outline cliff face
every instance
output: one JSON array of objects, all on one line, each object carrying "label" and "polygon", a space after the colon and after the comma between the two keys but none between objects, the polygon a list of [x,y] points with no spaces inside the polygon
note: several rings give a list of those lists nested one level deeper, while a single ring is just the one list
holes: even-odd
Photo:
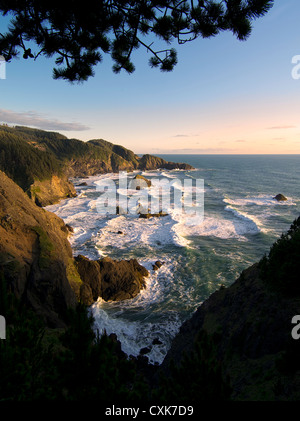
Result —
[{"label": "cliff face", "polygon": [[146,286],[144,278],[149,275],[148,271],[138,263],[136,259],[117,261],[107,257],[97,261],[92,261],[80,255],[75,258],[77,268],[83,282],[83,285],[80,290],[81,295],[80,297],[83,302],[88,305],[93,304],[100,296],[106,301],[119,301],[133,298]]},{"label": "cliff face", "polygon": [[197,347],[197,339],[203,335],[212,340],[215,356],[215,365],[220,364],[224,378],[229,379],[232,400],[300,400],[300,366],[298,359],[300,348],[298,342],[293,339],[291,335],[293,316],[299,314],[300,306],[300,297],[284,296],[268,286],[262,280],[260,266],[256,264],[244,271],[236,282],[228,288],[222,288],[211,295],[199,308],[190,319],[183,324],[178,334],[175,338],[161,368],[162,372],[169,372],[169,364],[173,360],[179,367],[185,355],[191,355]]},{"label": "cliff face", "polygon": [[78,292],[81,281],[73,261],[71,248],[68,239],[68,231],[63,221],[55,215],[35,205],[21,188],[0,171],[0,270],[3,274],[9,288],[18,298],[27,303],[42,317],[49,326],[60,326],[64,324],[64,315],[68,307],[73,307],[77,301],[75,291]]},{"label": "cliff face", "polygon": [[41,181],[36,179],[27,191],[29,196],[37,205],[42,207],[59,202],[63,198],[76,197],[76,191],[73,185],[66,177],[54,175],[49,179]]}]

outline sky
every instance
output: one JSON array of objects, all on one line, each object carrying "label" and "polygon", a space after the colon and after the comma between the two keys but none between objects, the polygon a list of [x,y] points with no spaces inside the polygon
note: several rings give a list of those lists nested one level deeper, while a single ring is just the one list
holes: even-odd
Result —
[{"label": "sky", "polygon": [[[5,64],[5,79],[0,67],[0,122],[12,125],[23,125],[61,133],[68,137],[85,141],[98,138],[122,145],[138,154],[300,154],[300,0],[275,0],[273,8],[268,14],[254,22],[251,36],[244,42],[238,41],[229,31],[208,39],[199,39],[181,46],[174,45],[178,53],[178,64],[171,73],[165,73],[148,65],[149,54],[141,47],[132,57],[137,70],[130,75],[125,72],[113,74],[111,57],[104,55],[104,60],[95,69],[95,76],[80,85],[51,78],[55,60],[39,57],[36,61],[20,59]],[[6,22],[0,16],[0,32],[4,32]],[[156,39],[155,47],[161,46]]]}]

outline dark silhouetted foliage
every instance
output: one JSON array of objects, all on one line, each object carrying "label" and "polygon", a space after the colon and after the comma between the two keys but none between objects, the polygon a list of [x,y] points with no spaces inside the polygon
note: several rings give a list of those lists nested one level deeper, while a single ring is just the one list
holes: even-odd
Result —
[{"label": "dark silhouetted foliage", "polygon": [[225,378],[222,372],[222,366],[217,357],[216,347],[217,337],[210,336],[202,329],[199,333],[192,350],[189,354],[185,353],[180,364],[171,361],[168,375],[162,377],[159,385],[157,389],[153,394],[160,402],[173,402],[185,404],[196,404],[200,401],[225,401],[230,399],[231,391],[229,379]]},{"label": "dark silhouetted foliage", "polygon": [[[230,31],[240,40],[244,40],[251,34],[251,22],[267,13],[273,4],[273,0],[228,0],[224,1],[210,0],[186,1],[177,0],[159,1],[142,0],[138,1],[109,0],[87,1],[84,6],[71,0],[66,1],[48,0],[43,1],[31,0],[24,2],[5,0],[0,2],[0,11],[4,15],[14,15],[6,33],[0,35],[0,52],[8,62],[22,51],[24,59],[32,58],[36,59],[40,54],[49,57],[54,56],[57,67],[53,68],[53,77],[65,79],[69,81],[84,81],[94,74],[93,67],[102,61],[102,54],[110,54],[114,62],[113,69],[117,74],[122,68],[131,74],[135,68],[132,59],[132,53],[142,45],[151,56],[149,61],[150,67],[159,67],[161,71],[171,71],[177,63],[177,54],[175,49],[168,46],[174,41],[183,44],[201,37],[205,38],[215,36],[223,31]],[[154,47],[155,40],[168,45],[167,49]],[[33,41],[37,47],[37,53],[26,45],[28,41]]]},{"label": "dark silhouetted foliage", "polygon": [[7,293],[4,279],[1,275],[0,284],[1,299],[0,304],[0,314],[5,316],[7,324],[6,339],[0,341],[0,401],[33,401],[40,400],[73,401],[116,402],[147,398],[148,390],[146,384],[137,372],[134,360],[127,359],[120,349],[118,343],[106,335],[98,336],[93,332],[93,318],[88,315],[86,306],[79,304],[75,310],[70,310],[68,328],[63,331],[46,329],[43,323],[32,310],[28,308],[11,294]]},{"label": "dark silhouetted foliage", "polygon": [[300,216],[293,223],[288,231],[282,235],[272,246],[268,255],[265,255],[263,259],[260,261],[261,275],[264,280],[273,288],[285,294],[291,295],[300,294]]}]

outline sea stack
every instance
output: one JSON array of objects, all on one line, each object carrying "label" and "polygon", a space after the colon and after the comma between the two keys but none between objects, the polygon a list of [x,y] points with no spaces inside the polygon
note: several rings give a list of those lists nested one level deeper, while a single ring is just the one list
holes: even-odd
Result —
[{"label": "sea stack", "polygon": [[287,199],[284,195],[280,194],[277,194],[273,199],[277,200],[278,201],[287,201]]}]

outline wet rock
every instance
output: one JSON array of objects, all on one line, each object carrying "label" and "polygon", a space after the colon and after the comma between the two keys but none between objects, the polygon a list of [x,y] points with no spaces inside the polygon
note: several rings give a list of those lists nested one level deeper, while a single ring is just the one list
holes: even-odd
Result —
[{"label": "wet rock", "polygon": [[[149,272],[134,259],[117,261],[107,257],[97,261],[93,261],[83,256],[80,255],[75,258],[77,266],[77,269],[83,282],[89,285],[92,291],[93,300],[96,301],[100,296],[106,301],[118,301],[133,298],[139,293],[141,289],[145,288],[145,282],[144,278],[148,276]],[[81,300],[85,300],[83,296]]]},{"label": "wet rock", "polygon": [[280,194],[277,194],[273,199],[277,200],[278,201],[287,201],[287,199],[284,195]]},{"label": "wet rock", "polygon": [[163,262],[162,262],[158,260],[158,261],[155,262],[153,266],[152,264],[153,270],[157,270],[165,263]]},{"label": "wet rock", "polygon": [[168,214],[162,211],[161,211],[157,213],[141,213],[139,214],[139,218],[148,219],[152,217],[161,217],[168,216]]},{"label": "wet rock", "polygon": [[144,188],[151,187],[151,181],[145,177],[139,174],[138,174],[130,181],[129,186],[129,188],[132,189],[140,190]]}]

